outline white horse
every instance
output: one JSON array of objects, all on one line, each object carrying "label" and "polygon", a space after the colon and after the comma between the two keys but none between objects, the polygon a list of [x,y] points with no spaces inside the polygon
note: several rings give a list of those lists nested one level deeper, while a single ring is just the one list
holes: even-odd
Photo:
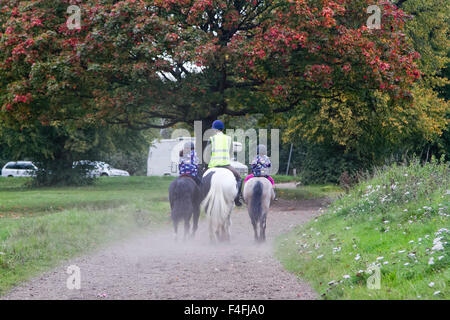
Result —
[{"label": "white horse", "polygon": [[[244,200],[247,205],[249,214],[254,231],[255,242],[264,242],[266,238],[265,236],[266,222],[267,215],[271,204],[275,197],[275,193],[271,183],[266,177],[255,177],[248,180],[244,185],[243,194]],[[257,228],[258,222],[260,227],[260,231],[258,236]]]},{"label": "white horse", "polygon": [[238,192],[236,180],[232,172],[225,168],[210,168],[204,173],[202,183],[202,194],[203,200],[201,206],[205,212],[208,220],[210,240],[213,242],[220,241],[230,241],[231,213],[234,206],[234,200]]}]

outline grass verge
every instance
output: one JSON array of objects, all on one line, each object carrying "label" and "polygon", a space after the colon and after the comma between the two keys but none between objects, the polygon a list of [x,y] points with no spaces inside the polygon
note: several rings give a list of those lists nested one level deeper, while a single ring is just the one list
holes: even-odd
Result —
[{"label": "grass verge", "polygon": [[154,177],[117,177],[113,178],[101,178],[94,186],[79,187],[32,189],[23,186],[25,179],[0,179],[0,294],[3,294],[14,285],[54,266],[59,262],[98,247],[110,241],[122,239],[133,232],[137,232],[169,222],[169,207],[167,197],[167,190],[172,178]]},{"label": "grass verge", "polygon": [[339,186],[333,185],[309,185],[305,186],[300,186],[294,189],[276,188],[278,197],[283,199],[290,200],[301,200],[323,198],[329,198],[333,199],[337,197],[343,193],[343,190]]},{"label": "grass verge", "polygon": [[275,183],[283,183],[294,182],[298,182],[300,181],[300,177],[296,176],[282,175],[272,175],[273,180],[274,178]]},{"label": "grass verge", "polygon": [[[435,162],[422,166],[416,161],[407,166],[393,166],[375,174],[374,178],[358,185],[346,195],[334,202],[325,214],[307,224],[298,227],[289,233],[278,237],[276,244],[276,255],[287,269],[310,282],[323,299],[449,299],[450,270],[449,195],[449,164]],[[377,278],[380,280],[378,289]]]}]

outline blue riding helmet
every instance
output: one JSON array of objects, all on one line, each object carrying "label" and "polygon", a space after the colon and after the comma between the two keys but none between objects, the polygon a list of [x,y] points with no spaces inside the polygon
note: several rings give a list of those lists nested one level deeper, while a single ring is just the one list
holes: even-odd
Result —
[{"label": "blue riding helmet", "polygon": [[218,130],[224,130],[224,126],[223,122],[219,120],[215,120],[212,125],[212,128]]}]

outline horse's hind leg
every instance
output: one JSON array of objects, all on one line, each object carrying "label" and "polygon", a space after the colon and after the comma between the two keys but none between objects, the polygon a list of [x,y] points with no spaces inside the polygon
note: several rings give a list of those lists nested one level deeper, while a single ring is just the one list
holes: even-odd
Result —
[{"label": "horse's hind leg", "polygon": [[230,240],[230,236],[229,229],[227,225],[223,225],[221,228],[221,232],[220,230],[221,236],[221,241],[225,242],[229,242]]},{"label": "horse's hind leg", "polygon": [[231,208],[226,219],[224,223],[223,230],[224,241],[230,242],[231,236],[231,214],[233,206],[229,207]]},{"label": "horse's hind leg", "polygon": [[174,240],[177,241],[178,239],[178,220],[174,219],[173,218],[174,234]]},{"label": "horse's hind leg", "polygon": [[184,240],[186,240],[189,235],[190,229],[190,219],[192,214],[187,214],[189,215],[185,216],[184,221]]},{"label": "horse's hind leg", "polygon": [[260,220],[260,234],[259,241],[261,242],[265,242],[266,238],[265,234],[266,224],[266,214],[263,214],[263,215]]},{"label": "horse's hind leg", "polygon": [[194,237],[196,232],[198,228],[198,224],[200,212],[200,208],[199,206],[195,206],[194,209],[193,218],[193,222],[192,237]]},{"label": "horse's hind leg", "polygon": [[214,244],[215,242],[216,244],[216,237],[217,239],[215,232],[212,222],[210,220],[209,225],[209,232],[210,242]]},{"label": "horse's hind leg", "polygon": [[255,241],[258,241],[257,224],[256,218],[255,220],[251,215],[250,217],[254,232],[254,237]]}]

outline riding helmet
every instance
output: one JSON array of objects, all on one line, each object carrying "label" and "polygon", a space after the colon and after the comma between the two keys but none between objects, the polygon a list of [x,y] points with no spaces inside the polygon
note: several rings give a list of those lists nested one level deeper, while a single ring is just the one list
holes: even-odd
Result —
[{"label": "riding helmet", "polygon": [[224,130],[224,126],[223,122],[219,120],[215,120],[212,125],[212,128],[218,130]]}]

